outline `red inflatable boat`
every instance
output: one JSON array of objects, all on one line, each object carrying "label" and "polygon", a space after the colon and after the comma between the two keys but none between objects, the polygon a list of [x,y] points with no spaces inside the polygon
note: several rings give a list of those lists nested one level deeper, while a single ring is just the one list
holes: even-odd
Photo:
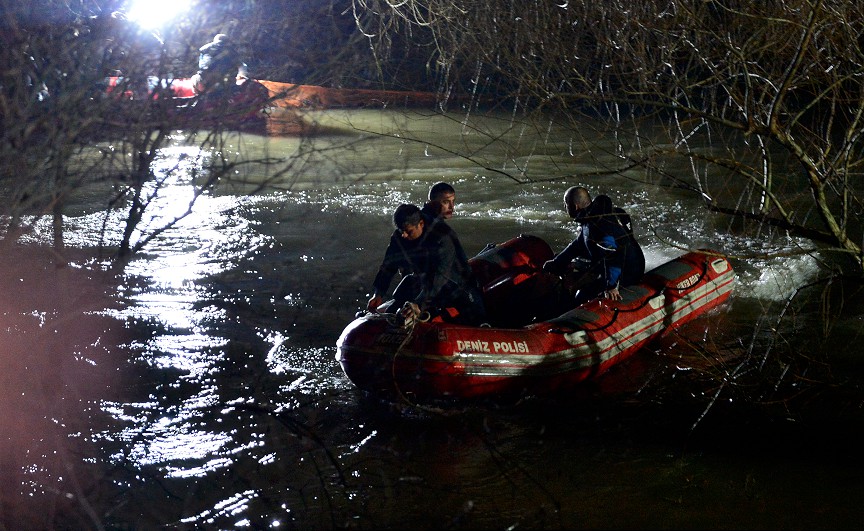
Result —
[{"label": "red inflatable boat", "polygon": [[713,251],[690,252],[648,271],[640,284],[620,289],[623,301],[595,300],[557,316],[543,316],[555,280],[541,270],[543,263],[553,256],[550,246],[540,238],[523,235],[487,249],[469,261],[483,288],[492,327],[475,327],[438,322],[409,322],[395,314],[368,313],[349,323],[338,340],[336,357],[346,375],[358,388],[375,393],[395,394],[410,398],[472,398],[555,392],[598,376],[666,332],[708,312],[725,301],[733,290],[734,274],[730,261]]},{"label": "red inflatable boat", "polygon": [[136,84],[132,80],[121,77],[109,77],[104,80],[106,96],[116,98],[136,116],[141,116],[142,104],[146,110],[148,104],[160,100],[167,99],[168,105],[154,107],[162,110],[174,120],[173,125],[178,128],[189,127],[199,127],[208,128],[218,126],[226,129],[265,133],[267,129],[267,117],[266,108],[269,104],[270,98],[268,89],[255,80],[239,79],[235,85],[215,88],[212,92],[197,96],[194,90],[192,79],[165,79],[150,75],[146,80]]}]

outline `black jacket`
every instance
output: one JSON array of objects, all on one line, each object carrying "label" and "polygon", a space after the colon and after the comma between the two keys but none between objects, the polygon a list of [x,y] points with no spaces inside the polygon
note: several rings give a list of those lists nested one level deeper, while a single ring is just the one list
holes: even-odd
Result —
[{"label": "black jacket", "polygon": [[239,67],[242,63],[237,49],[232,42],[225,40],[226,41],[211,42],[203,46],[199,49],[199,53],[198,70],[199,74],[206,74],[221,77],[232,77],[236,75]]},{"label": "black jacket", "polygon": [[417,277],[419,289],[411,301],[417,304],[423,310],[435,313],[436,309],[455,307],[464,315],[474,315],[481,311],[482,301],[465,252],[455,232],[444,220],[431,218],[424,214],[424,231],[420,238],[410,241],[401,237],[401,232],[397,230],[393,232],[383,260],[373,283],[374,293],[384,297],[388,290],[394,276],[398,271],[402,276],[413,275]]},{"label": "black jacket", "polygon": [[573,259],[580,258],[590,261],[590,267],[601,270],[605,281],[605,288],[609,289],[638,283],[644,274],[645,268],[645,257],[634,235],[630,218],[623,209],[613,207],[609,196],[601,195],[595,198],[585,215],[580,220],[580,232],[570,244],[553,258],[553,269],[563,271]]}]

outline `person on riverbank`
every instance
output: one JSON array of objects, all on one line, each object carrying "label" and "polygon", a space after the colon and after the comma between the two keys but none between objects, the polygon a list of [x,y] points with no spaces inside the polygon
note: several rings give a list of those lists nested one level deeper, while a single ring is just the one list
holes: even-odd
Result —
[{"label": "person on riverbank", "polygon": [[407,318],[433,319],[440,317],[442,321],[473,325],[485,323],[486,315],[481,293],[474,279],[467,257],[455,232],[444,222],[436,222],[415,205],[402,203],[393,213],[393,222],[396,228],[392,234],[382,262],[373,283],[373,294],[367,304],[367,311],[378,311],[396,273],[401,273],[402,279],[392,294],[393,301],[386,311],[393,313],[399,311]]},{"label": "person on riverbank", "polygon": [[[645,260],[643,252],[633,233],[630,217],[623,209],[614,207],[610,198],[604,194],[592,199],[587,189],[583,187],[571,187],[565,192],[564,201],[567,214],[579,223],[579,231],[576,237],[569,245],[543,266],[544,271],[560,275],[564,278],[572,299],[564,303],[571,308],[600,296],[617,301],[623,299],[619,289],[639,282],[645,271]],[[574,262],[585,264],[581,267],[574,267]]]}]

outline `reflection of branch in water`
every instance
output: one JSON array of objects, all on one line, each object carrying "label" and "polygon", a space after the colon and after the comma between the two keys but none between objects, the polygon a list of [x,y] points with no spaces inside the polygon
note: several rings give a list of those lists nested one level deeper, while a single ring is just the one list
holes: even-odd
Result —
[{"label": "reflection of branch in water", "polygon": [[[554,514],[558,516],[560,527],[566,527],[565,523],[561,521],[561,504],[553,492],[550,491],[541,481],[536,478],[523,467],[516,463],[514,459],[502,454],[496,445],[484,434],[480,437],[494,462],[502,472],[508,483],[511,484],[516,492],[522,491],[521,485],[517,484],[511,470],[514,469],[539,489],[550,502],[554,508]],[[538,512],[542,511],[542,507],[537,509]],[[516,523],[512,527],[516,527],[520,524]],[[529,524],[527,527],[534,527]]]},{"label": "reflection of branch in water", "polygon": [[[300,439],[304,438],[313,441],[318,448],[323,451],[328,461],[333,468],[343,489],[343,493],[346,502],[350,501],[347,481],[338,459],[331,451],[325,442],[308,426],[292,418],[285,413],[274,409],[254,404],[236,404],[231,406],[236,409],[270,416],[286,427],[289,431]],[[321,488],[326,497],[330,511],[331,523],[335,529],[341,523],[336,521],[338,512],[335,507],[326,480],[331,476],[331,472],[323,470],[319,467],[317,460],[312,459]]]}]

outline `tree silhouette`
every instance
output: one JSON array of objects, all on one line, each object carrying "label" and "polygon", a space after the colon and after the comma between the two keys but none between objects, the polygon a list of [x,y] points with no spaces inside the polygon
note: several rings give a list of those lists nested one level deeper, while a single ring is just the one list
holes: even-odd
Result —
[{"label": "tree silhouette", "polygon": [[[352,0],[359,25],[383,54],[394,53],[395,36],[408,34],[427,51],[428,63],[454,82],[468,79],[530,113],[551,112],[575,130],[584,126],[585,116],[604,118],[621,143],[616,164],[604,169],[643,180],[648,184],[683,188],[698,194],[707,209],[777,227],[812,240],[839,268],[863,271],[860,168],[864,102],[859,80],[864,62],[861,43],[863,6],[851,2],[784,0],[761,3],[722,1],[581,2],[408,0],[396,3],[379,0]],[[691,169],[690,177],[674,173],[673,164],[683,159]],[[650,142],[659,128],[668,142]]]},{"label": "tree silhouette", "polygon": [[[44,0],[29,3],[1,2],[3,16],[0,43],[0,187],[4,200],[0,212],[4,231],[3,244],[14,242],[20,235],[33,232],[45,213],[53,216],[54,247],[63,248],[63,217],[70,201],[81,193],[97,191],[104,198],[105,216],[100,244],[117,257],[132,255],[191,212],[196,199],[220,182],[233,177],[241,165],[277,163],[277,159],[251,160],[225,150],[226,133],[243,127],[261,109],[262,101],[232,99],[233,104],[196,98],[182,104],[170,96],[175,77],[194,73],[199,45],[236,22],[229,11],[191,11],[184,20],[159,33],[146,31],[127,19],[123,13],[104,10],[105,2],[67,2]],[[148,215],[164,194],[165,185],[191,175],[194,191],[185,210],[156,221]],[[175,161],[166,155],[166,148],[175,144],[180,135],[188,148]],[[276,182],[293,164],[269,175]],[[256,190],[267,188],[264,181]]]}]

